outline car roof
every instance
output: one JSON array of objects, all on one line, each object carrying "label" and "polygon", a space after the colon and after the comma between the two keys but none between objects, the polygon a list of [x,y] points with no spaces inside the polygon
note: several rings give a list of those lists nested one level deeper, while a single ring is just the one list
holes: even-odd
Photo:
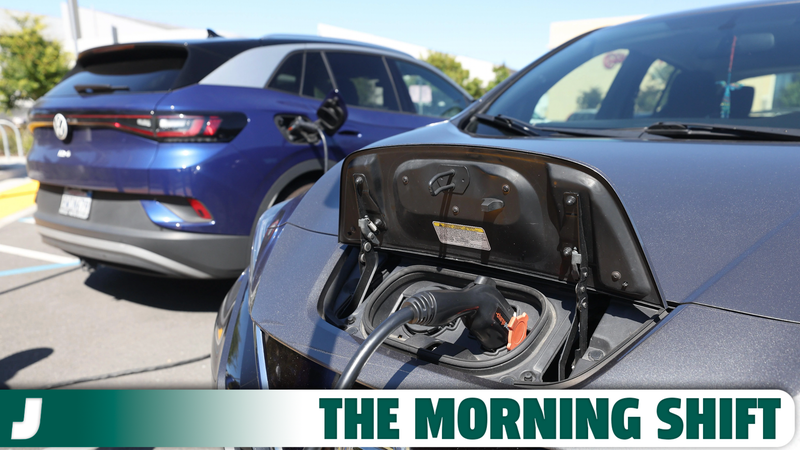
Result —
[{"label": "car roof", "polygon": [[89,49],[80,53],[79,58],[100,51],[111,50],[115,47],[120,47],[132,45],[151,45],[155,46],[162,45],[178,45],[190,47],[201,47],[211,49],[221,49],[227,47],[254,47],[270,45],[302,43],[334,44],[355,46],[363,48],[380,50],[406,57],[414,58],[407,53],[391,48],[368,43],[349,40],[308,35],[294,34],[271,34],[258,38],[228,38],[220,37],[201,39],[155,41],[120,44],[116,44]]},{"label": "car roof", "polygon": [[405,56],[412,56],[401,51],[387,47],[368,43],[344,39],[332,38],[311,35],[287,34],[271,34],[262,37],[261,41],[280,41],[280,43],[294,43],[294,42],[334,44],[350,45],[368,48],[372,48]]}]

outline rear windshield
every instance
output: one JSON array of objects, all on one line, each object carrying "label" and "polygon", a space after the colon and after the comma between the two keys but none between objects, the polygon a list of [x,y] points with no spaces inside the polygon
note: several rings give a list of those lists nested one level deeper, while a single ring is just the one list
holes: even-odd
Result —
[{"label": "rear windshield", "polygon": [[186,52],[176,53],[172,52],[161,55],[153,55],[153,53],[119,51],[97,55],[89,60],[81,63],[71,74],[48,93],[47,96],[76,96],[82,94],[77,91],[82,90],[85,96],[87,86],[96,86],[95,90],[104,94],[115,94],[131,92],[147,92],[166,91],[172,88],[180,73],[186,59]]},{"label": "rear windshield", "polygon": [[486,112],[492,115],[503,114],[535,125],[602,129],[643,127],[659,121],[694,122],[789,128],[800,128],[800,21],[800,4],[738,9],[686,16],[677,16],[650,20],[599,30],[580,40],[542,62],[520,78],[494,101]]}]

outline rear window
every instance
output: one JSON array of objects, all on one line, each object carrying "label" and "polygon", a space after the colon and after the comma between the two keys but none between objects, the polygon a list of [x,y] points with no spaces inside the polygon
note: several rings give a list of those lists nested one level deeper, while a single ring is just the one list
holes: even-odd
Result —
[{"label": "rear window", "polygon": [[186,52],[170,52],[155,56],[153,51],[148,52],[136,51],[115,51],[83,58],[71,74],[48,93],[47,96],[76,96],[80,94],[75,87],[98,86],[98,90],[102,90],[101,86],[110,86],[114,89],[103,91],[104,95],[131,92],[146,92],[165,91],[171,89],[179,75],[186,60]]}]

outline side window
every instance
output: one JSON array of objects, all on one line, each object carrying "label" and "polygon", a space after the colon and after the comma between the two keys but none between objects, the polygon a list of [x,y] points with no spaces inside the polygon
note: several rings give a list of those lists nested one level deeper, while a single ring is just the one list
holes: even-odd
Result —
[{"label": "side window", "polygon": [[305,75],[303,82],[302,95],[319,99],[322,99],[334,88],[327,69],[320,53],[318,52],[306,52]]},{"label": "side window", "polygon": [[399,111],[397,100],[392,83],[381,56],[353,53],[343,53],[325,52],[338,88],[347,105],[357,106],[394,111]]},{"label": "side window", "polygon": [[295,94],[300,92],[301,75],[303,66],[303,52],[292,54],[276,71],[272,79],[269,83],[268,88],[274,89]]},{"label": "side window", "polygon": [[542,96],[533,111],[530,122],[554,122],[592,120],[597,113],[604,98],[629,52],[626,48],[613,51],[598,55],[579,66],[561,79]]},{"label": "side window", "polygon": [[398,85],[398,95],[400,95],[404,110],[408,109],[412,112],[423,115],[449,118],[466,108],[467,102],[463,95],[449,83],[433,72],[418,65],[398,60],[388,60],[396,68],[399,76],[402,80],[403,85]]},{"label": "side window", "polygon": [[634,104],[634,117],[649,117],[660,111],[665,102],[665,91],[676,70],[675,67],[657,58],[650,66],[640,84],[639,91]]}]

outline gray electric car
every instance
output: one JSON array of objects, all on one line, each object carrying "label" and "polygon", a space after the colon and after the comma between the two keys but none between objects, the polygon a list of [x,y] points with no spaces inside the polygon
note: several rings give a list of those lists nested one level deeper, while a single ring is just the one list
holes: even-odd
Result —
[{"label": "gray electric car", "polygon": [[780,388],[795,396],[800,390],[800,276],[797,271],[800,260],[800,3],[745,4],[645,19],[588,33],[545,55],[450,120],[387,139],[348,156],[302,197],[274,206],[261,216],[249,266],[223,302],[214,331],[213,377],[218,388],[326,388],[333,387],[407,388],[580,387],[603,388]]}]

